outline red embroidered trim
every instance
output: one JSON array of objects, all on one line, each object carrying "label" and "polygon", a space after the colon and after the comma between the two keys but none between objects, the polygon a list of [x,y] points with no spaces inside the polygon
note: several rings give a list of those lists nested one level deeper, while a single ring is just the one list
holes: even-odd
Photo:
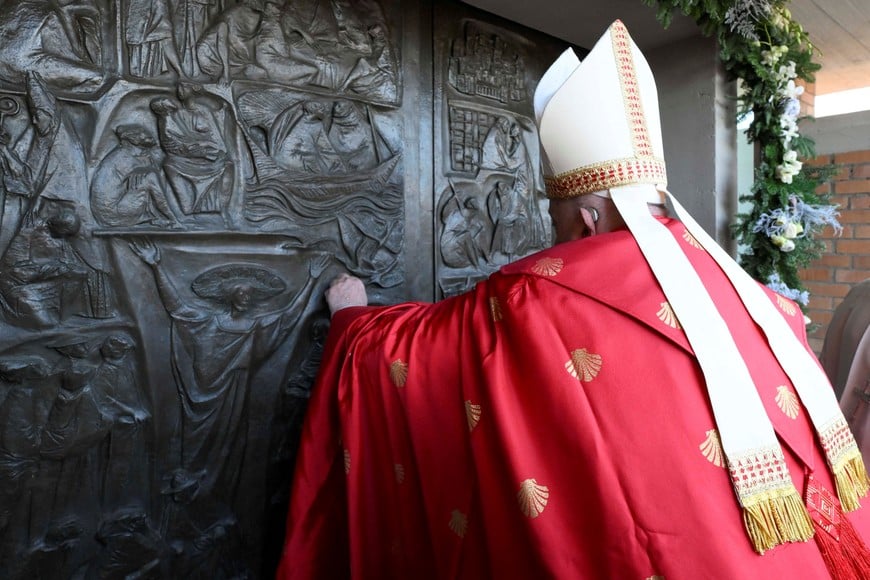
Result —
[{"label": "red embroidered trim", "polygon": [[667,181],[665,165],[663,161],[654,159],[618,159],[576,169],[545,180],[548,198],[569,198],[598,191],[602,191],[619,186],[642,183],[666,185]]},{"label": "red embroidered trim", "polygon": [[641,158],[654,156],[648,132],[632,51],[632,41],[623,23],[618,20],[613,25],[611,35],[618,74],[620,81],[635,156]]}]

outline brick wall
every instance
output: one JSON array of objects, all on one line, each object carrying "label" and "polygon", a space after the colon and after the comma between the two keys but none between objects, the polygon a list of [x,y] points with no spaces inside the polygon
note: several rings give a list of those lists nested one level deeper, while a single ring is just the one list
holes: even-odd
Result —
[{"label": "brick wall", "polygon": [[832,228],[826,228],[819,239],[825,242],[826,250],[822,257],[800,272],[801,277],[811,294],[808,315],[820,327],[810,334],[810,344],[816,352],[820,352],[826,331],[834,310],[853,285],[870,277],[870,150],[821,155],[810,163],[820,164],[833,163],[839,165],[839,172],[828,182],[820,186],[820,190],[832,193],[832,201],[840,206],[840,222],[844,229],[840,236],[834,236]]}]

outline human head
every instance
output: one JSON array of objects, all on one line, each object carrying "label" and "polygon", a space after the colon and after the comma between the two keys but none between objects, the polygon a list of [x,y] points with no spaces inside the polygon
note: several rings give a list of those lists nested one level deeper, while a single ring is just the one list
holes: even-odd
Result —
[{"label": "human head", "polygon": [[114,131],[120,143],[129,143],[138,147],[147,148],[155,146],[156,142],[154,138],[145,128],[140,125],[132,124],[124,124],[116,127]]},{"label": "human head", "polygon": [[70,209],[59,209],[51,214],[46,220],[46,225],[51,236],[55,238],[67,238],[75,236],[79,232],[81,223],[76,213]]},{"label": "human head", "polygon": [[105,359],[116,360],[123,358],[125,354],[134,348],[134,344],[131,338],[122,334],[115,334],[107,337],[104,341],[100,348],[100,353]]},{"label": "human head", "polygon": [[226,299],[231,308],[236,311],[243,312],[251,309],[254,304],[253,290],[250,284],[239,283],[232,286],[228,291]]}]

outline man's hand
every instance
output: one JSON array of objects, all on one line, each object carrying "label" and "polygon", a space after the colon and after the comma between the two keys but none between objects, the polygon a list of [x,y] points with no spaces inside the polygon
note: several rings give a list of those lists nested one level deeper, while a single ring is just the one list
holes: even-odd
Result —
[{"label": "man's hand", "polygon": [[355,306],[366,306],[368,302],[366,291],[363,282],[358,278],[345,273],[338,276],[332,280],[329,287],[325,293],[326,300],[329,307],[331,317],[336,312],[344,308]]}]

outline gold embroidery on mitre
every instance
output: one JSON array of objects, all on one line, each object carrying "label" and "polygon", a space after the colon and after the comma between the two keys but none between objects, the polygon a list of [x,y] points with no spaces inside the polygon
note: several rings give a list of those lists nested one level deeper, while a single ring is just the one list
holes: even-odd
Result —
[{"label": "gold embroidery on mitre", "polygon": [[725,467],[724,455],[718,433],[716,429],[712,429],[707,431],[706,432],[706,438],[699,447],[700,450],[706,459],[713,464],[719,467]]},{"label": "gold embroidery on mitre", "polygon": [[634,155],[639,158],[652,158],[653,150],[649,134],[641,98],[641,93],[634,62],[631,39],[622,21],[615,21],[611,27],[611,37],[612,47],[617,66],[617,72],[621,87],[626,116],[629,123]]},{"label": "gold embroidery on mitre", "polygon": [[602,358],[600,355],[588,352],[585,348],[575,350],[571,352],[571,359],[567,361],[564,365],[568,373],[575,378],[583,382],[588,382],[594,379],[599,373],[602,366]]},{"label": "gold embroidery on mitre", "polygon": [[520,508],[523,514],[531,518],[535,518],[539,516],[547,506],[549,494],[549,490],[547,486],[539,485],[535,479],[527,479],[522,482],[517,497]]},{"label": "gold embroidery on mitre", "polygon": [[564,172],[554,177],[545,178],[546,195],[550,198],[571,198],[624,185],[639,184],[663,184],[667,183],[665,164],[661,159],[644,159],[624,158],[595,163]]},{"label": "gold embroidery on mitre", "polygon": [[787,416],[792,419],[796,419],[800,410],[799,402],[797,396],[786,386],[782,385],[777,387],[777,394],[775,400],[778,406],[783,412]]},{"label": "gold embroidery on mitre", "polygon": [[682,235],[683,239],[690,245],[698,249],[703,249],[702,245],[698,241],[686,228]]},{"label": "gold embroidery on mitre", "polygon": [[787,314],[790,316],[794,316],[797,312],[797,308],[794,303],[790,301],[784,297],[776,293],[776,298],[778,306]]},{"label": "gold embroidery on mitre", "polygon": [[469,431],[472,431],[477,425],[480,419],[481,413],[481,406],[478,404],[474,404],[469,400],[465,400],[465,407],[467,422]]},{"label": "gold embroidery on mitre", "polygon": [[531,270],[536,274],[543,276],[555,276],[563,269],[564,263],[561,258],[545,257],[540,259],[532,266]]},{"label": "gold embroidery on mitre", "polygon": [[405,476],[405,472],[404,468],[402,464],[396,463],[394,466],[394,473],[396,481],[400,484],[404,482]]},{"label": "gold embroidery on mitre", "polygon": [[458,510],[453,510],[451,514],[451,518],[449,523],[449,527],[455,534],[461,538],[464,538],[467,532],[468,524],[467,516]]},{"label": "gold embroidery on mitre", "polygon": [[408,364],[399,359],[397,359],[391,363],[389,373],[391,381],[398,387],[403,387],[405,386],[408,374]]},{"label": "gold embroidery on mitre", "polygon": [[346,447],[343,451],[344,469],[345,473],[348,474],[350,473],[351,465],[351,457],[350,452]]},{"label": "gold embroidery on mitre", "polygon": [[665,324],[675,329],[680,329],[681,326],[669,302],[665,301],[660,304],[661,308],[657,313],[657,317]]},{"label": "gold embroidery on mitre", "polygon": [[501,305],[499,299],[496,297],[489,297],[489,304],[491,316],[494,322],[499,322],[503,319],[503,315]]}]

